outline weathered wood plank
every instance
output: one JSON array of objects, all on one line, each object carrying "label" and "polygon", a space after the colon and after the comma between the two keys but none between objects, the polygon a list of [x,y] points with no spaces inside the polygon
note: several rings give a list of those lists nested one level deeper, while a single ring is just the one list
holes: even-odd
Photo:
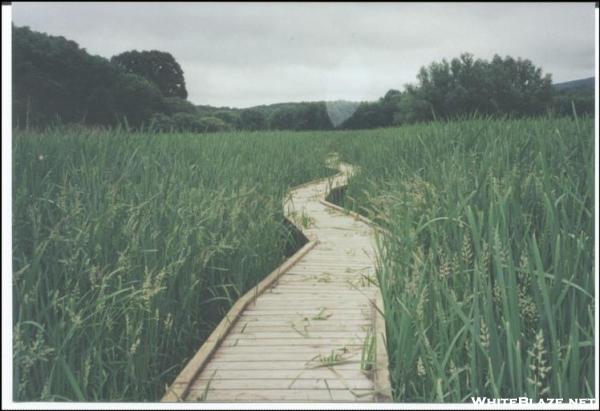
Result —
[{"label": "weathered wood plank", "polygon": [[[304,337],[290,327],[287,331],[265,331],[247,332],[239,333],[231,332],[227,337],[241,339],[285,339],[289,338],[296,339]],[[363,331],[312,331],[310,338],[365,338],[367,333]]]},{"label": "weathered wood plank", "polygon": [[251,323],[236,324],[231,331],[233,333],[248,333],[250,334],[260,332],[274,332],[296,330],[310,333],[322,331],[341,332],[351,332],[364,331],[365,328],[370,326],[369,322],[365,322],[352,325],[342,324],[333,325],[329,324],[318,324],[306,322],[301,322],[293,323],[292,322],[282,325],[261,325],[254,325]]},{"label": "weathered wood plank", "polygon": [[[370,282],[375,279],[374,229],[370,221],[340,210],[323,199],[331,188],[345,184],[352,170],[342,163],[339,176],[308,183],[293,189],[283,203],[285,215],[313,242],[312,250],[269,281],[267,285],[260,283],[253,295],[241,297],[229,313],[174,382],[163,400],[210,401],[222,402],[283,401],[384,401],[389,399],[389,379],[387,372],[387,357],[380,352],[385,332],[376,338],[376,364],[374,372],[361,371],[361,356],[367,331],[375,327],[376,336],[382,320],[375,315],[373,306],[379,293],[376,285]],[[305,213],[311,217],[312,223],[308,228],[294,222],[295,214]],[[339,362],[330,367],[323,367],[334,355]]]},{"label": "weathered wood plank", "polygon": [[209,402],[254,402],[277,401],[289,401],[308,402],[306,401],[333,402],[345,401],[354,402],[365,402],[372,401],[372,390],[356,390],[352,391],[348,390],[270,390],[266,389],[260,390],[217,390],[211,389],[206,392],[202,391],[194,391],[190,393],[189,401],[195,401],[199,400]]},{"label": "weathered wood plank", "polygon": [[217,380],[199,379],[195,380],[190,391],[205,391],[208,384],[209,388],[220,390],[228,389],[243,390],[263,389],[266,387],[273,390],[277,389],[294,390],[304,390],[353,389],[372,390],[374,387],[373,382],[364,378],[341,381],[334,378],[322,378],[318,379],[243,379]]},{"label": "weathered wood plank", "polygon": [[244,315],[244,316],[240,318],[234,327],[238,326],[241,327],[245,324],[252,326],[261,326],[265,327],[276,326],[291,326],[291,324],[300,325],[306,324],[312,326],[334,327],[338,326],[371,324],[370,320],[365,317],[361,317],[356,319],[350,319],[334,320],[330,318],[326,321],[320,321],[293,317],[295,318],[286,318],[276,317],[272,318],[252,317]]},{"label": "weathered wood plank", "polygon": [[[287,353],[291,354],[304,353],[311,353],[314,355],[322,354],[323,355],[329,355],[333,349],[337,352],[347,349],[353,352],[362,350],[362,345],[358,346],[346,346],[338,344],[323,344],[315,346],[286,346],[278,347],[277,353]],[[235,354],[245,354],[251,356],[257,354],[265,354],[265,349],[260,346],[233,346],[229,347],[221,346],[215,355],[222,354],[226,355]]]},{"label": "weathered wood plank", "polygon": [[[223,361],[219,359],[214,359],[207,364],[204,369],[208,371],[211,370],[299,370],[323,368],[325,365],[321,364],[317,357],[312,361],[254,361]],[[340,364],[333,364],[332,366],[336,371],[345,370],[355,370],[360,363],[360,358],[356,359],[354,358]]]},{"label": "weathered wood plank", "polygon": [[308,243],[301,249],[259,283],[258,285],[248,292],[237,301],[229,311],[225,317],[219,324],[192,359],[186,366],[176,379],[173,386],[166,393],[162,400],[171,402],[180,400],[186,395],[188,387],[177,383],[181,381],[189,382],[198,374],[218,345],[221,342],[244,309],[250,302],[273,284],[281,274],[288,270],[316,245],[317,240]]},{"label": "weathered wood plank", "polygon": [[250,339],[228,338],[221,342],[224,347],[241,346],[262,346],[266,349],[268,347],[291,346],[303,346],[316,347],[324,345],[349,346],[355,345],[362,346],[363,342],[358,338],[303,338],[299,336],[298,338],[271,339],[267,340],[261,339]]},{"label": "weathered wood plank", "polygon": [[347,370],[333,370],[326,367],[319,368],[298,370],[203,370],[197,379],[221,380],[242,379],[337,379],[341,381],[345,381],[351,379],[367,379],[365,373],[359,369]]},{"label": "weathered wood plank", "polygon": [[221,353],[220,350],[212,357],[213,361],[224,362],[276,362],[299,361],[306,363],[312,361],[311,365],[314,365],[321,358],[328,357],[332,353],[339,354],[344,359],[361,359],[361,350],[357,349],[346,352],[340,349],[321,352],[317,352],[315,349],[303,352],[264,352],[251,354],[249,353]]}]

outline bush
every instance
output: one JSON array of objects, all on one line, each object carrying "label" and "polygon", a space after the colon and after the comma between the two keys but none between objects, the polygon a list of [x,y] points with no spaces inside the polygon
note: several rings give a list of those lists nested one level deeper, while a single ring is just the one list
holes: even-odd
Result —
[{"label": "bush", "polygon": [[219,118],[215,117],[203,117],[198,120],[198,124],[200,128],[200,131],[205,132],[214,132],[229,131],[233,129],[232,126],[226,123]]},{"label": "bush", "polygon": [[172,116],[173,122],[176,130],[183,131],[190,131],[197,132],[202,131],[202,125],[199,120],[199,117],[193,114],[187,113],[177,113]]},{"label": "bush", "polygon": [[190,102],[184,99],[177,97],[164,97],[163,102],[164,112],[169,115],[172,115],[178,113],[182,113],[197,114],[196,107]]},{"label": "bush", "polygon": [[172,117],[169,116],[162,113],[156,113],[153,117],[150,124],[150,130],[158,132],[167,132],[171,131],[175,129],[175,123]]}]

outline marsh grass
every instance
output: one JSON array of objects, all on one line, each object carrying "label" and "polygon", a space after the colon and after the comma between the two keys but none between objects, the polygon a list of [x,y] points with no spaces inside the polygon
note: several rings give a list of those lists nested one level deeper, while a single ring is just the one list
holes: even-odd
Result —
[{"label": "marsh grass", "polygon": [[[14,133],[13,144],[13,263],[14,383],[16,400],[157,400],[235,300],[288,256],[294,234],[283,223],[282,202],[290,186],[334,173],[324,165],[328,153],[336,150],[343,161],[359,166],[341,200],[344,206],[375,221],[382,229],[378,236],[377,281],[382,290],[387,330],[386,342],[395,401],[469,402],[469,396],[581,398],[594,397],[594,189],[594,122],[588,118],[565,119],[541,118],[532,120],[501,120],[479,119],[364,131],[318,133],[174,134],[161,135],[80,129]],[[312,320],[325,321],[332,315],[323,309]]]},{"label": "marsh grass", "polygon": [[14,399],[19,400],[156,401],[198,348],[237,298],[283,261],[296,235],[284,223],[282,202],[289,187],[333,173],[323,163],[329,148],[314,142],[310,133],[224,134],[205,135],[128,133],[119,131],[53,129],[45,132],[15,132],[13,139],[13,249]]},{"label": "marsh grass", "polygon": [[350,180],[343,205],[369,217],[384,229],[378,237],[379,260],[377,274],[384,298],[388,348],[395,401],[468,401],[470,396],[550,398],[594,398],[594,268],[593,264],[594,190],[594,124],[592,118],[566,119],[545,118],[532,120],[497,120],[481,119],[380,130],[351,135],[338,149],[344,161],[362,166],[360,172]]}]

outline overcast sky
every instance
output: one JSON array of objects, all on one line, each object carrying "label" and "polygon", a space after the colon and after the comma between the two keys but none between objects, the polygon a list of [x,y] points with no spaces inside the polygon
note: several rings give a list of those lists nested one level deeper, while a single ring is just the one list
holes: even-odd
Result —
[{"label": "overcast sky", "polygon": [[190,101],[196,104],[241,107],[287,101],[346,100],[375,100],[391,88],[401,89],[404,84],[414,82],[419,68],[435,60],[450,59],[466,51],[486,60],[496,54],[528,58],[551,74],[555,82],[594,76],[594,3],[563,3],[529,4],[500,3],[484,4],[304,3],[61,3],[25,3],[13,2],[13,21],[17,26],[28,25],[33,29],[73,40],[90,53],[108,57],[131,49],[168,51],[175,57],[184,71]]}]

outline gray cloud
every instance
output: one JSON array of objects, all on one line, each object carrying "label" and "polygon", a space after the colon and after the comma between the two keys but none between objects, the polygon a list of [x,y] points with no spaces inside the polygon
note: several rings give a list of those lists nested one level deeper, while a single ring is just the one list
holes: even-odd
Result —
[{"label": "gray cloud", "polygon": [[302,101],[333,99],[370,100],[378,98],[391,88],[397,88],[414,81],[418,68],[435,60],[453,58],[466,51],[482,58],[490,58],[495,54],[528,58],[552,75],[555,82],[594,76],[594,3],[493,3],[487,4],[401,3],[277,3],[24,3],[14,2],[13,7],[13,22],[54,35],[62,35],[77,42],[89,52],[106,57],[128,50],[158,49],[172,53],[184,69],[190,100],[197,104],[225,105],[241,107],[285,101]]}]

